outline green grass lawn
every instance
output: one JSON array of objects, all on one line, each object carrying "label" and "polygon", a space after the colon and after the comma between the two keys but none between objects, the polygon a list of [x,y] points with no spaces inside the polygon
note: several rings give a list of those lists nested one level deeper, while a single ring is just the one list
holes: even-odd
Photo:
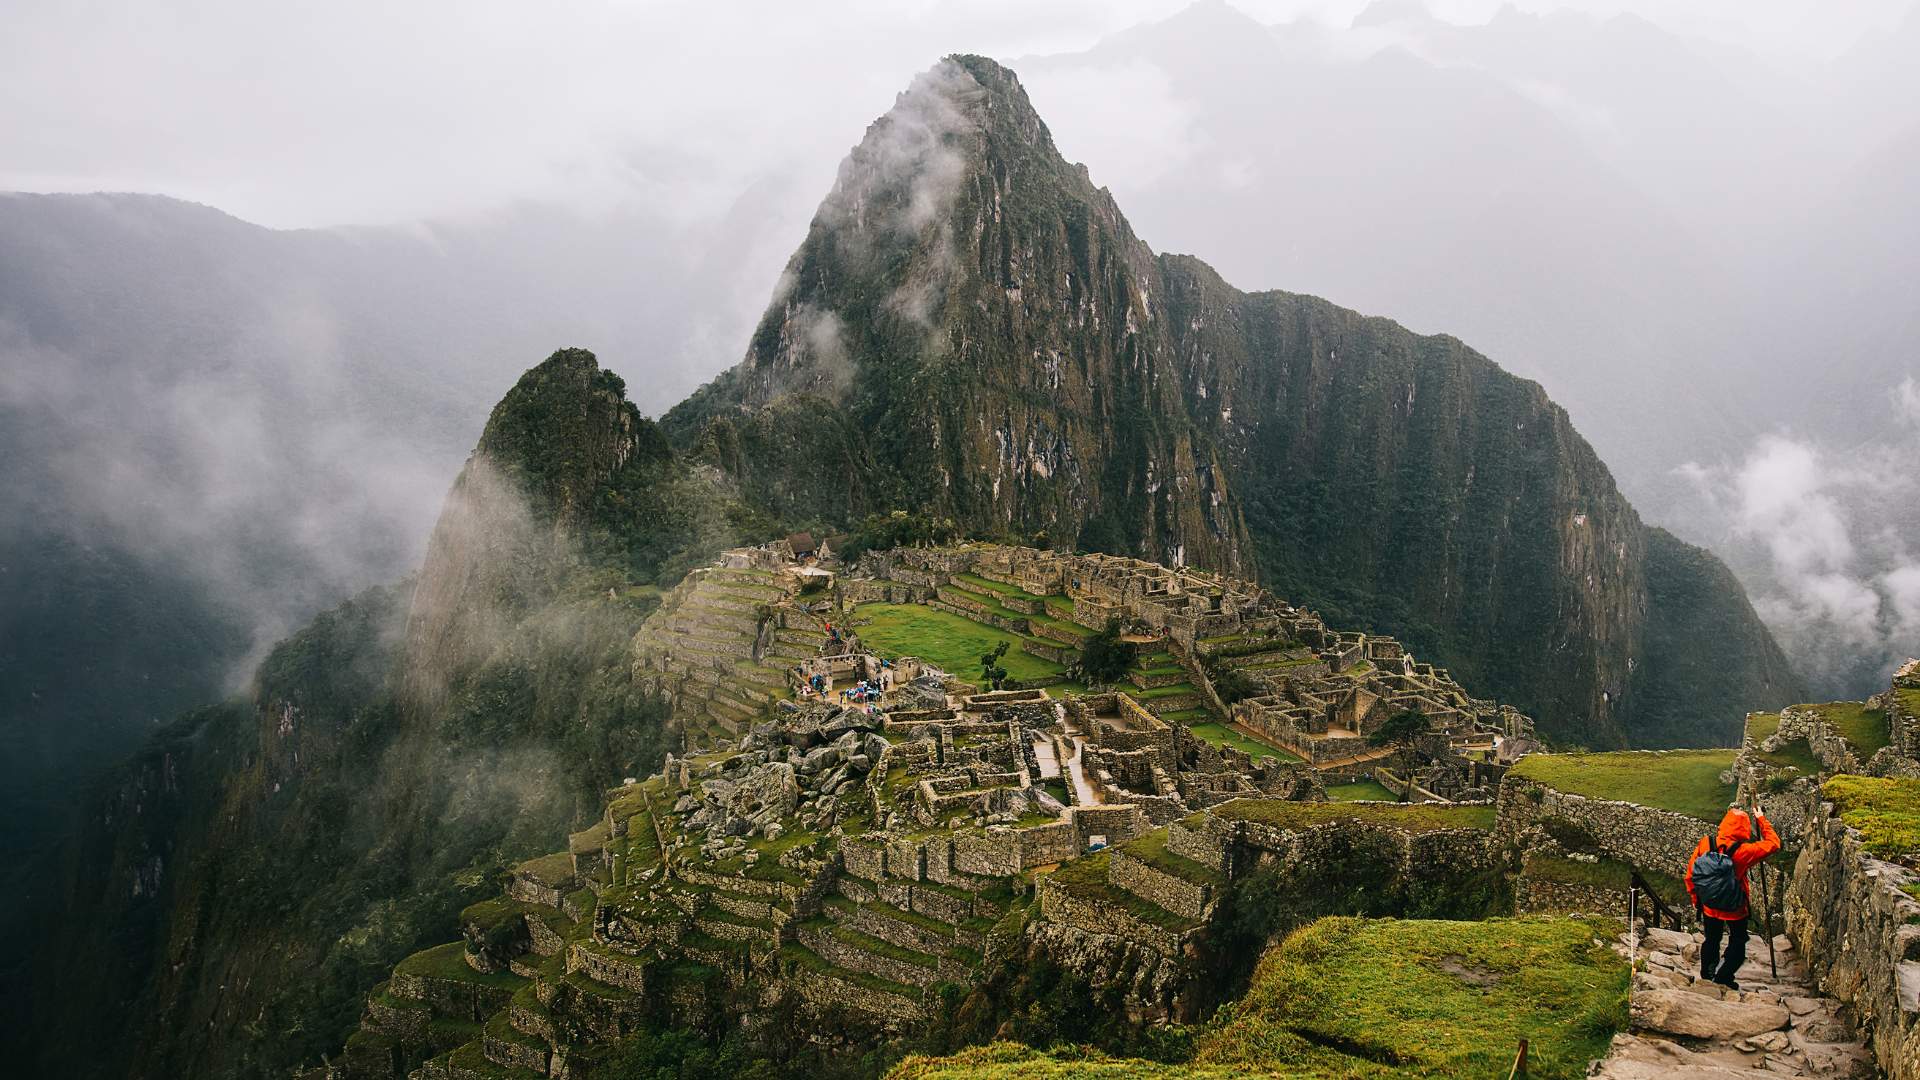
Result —
[{"label": "green grass lawn", "polygon": [[1888,718],[1883,710],[1869,709],[1862,702],[1836,702],[1818,705],[1800,706],[1818,712],[1850,743],[1863,761],[1890,742]]},{"label": "green grass lawn", "polygon": [[1733,799],[1733,786],[1722,782],[1719,775],[1732,764],[1736,750],[1632,751],[1577,754],[1532,754],[1522,760],[1510,774],[1571,794],[1629,802],[1685,814],[1705,821],[1718,822]]},{"label": "green grass lawn", "polygon": [[1397,797],[1388,789],[1375,780],[1368,779],[1349,783],[1329,786],[1326,790],[1329,798],[1335,801],[1396,801]]},{"label": "green grass lawn", "polygon": [[1795,739],[1783,743],[1778,750],[1770,752],[1755,751],[1755,756],[1775,768],[1793,768],[1808,776],[1817,776],[1822,770],[1821,764],[1805,739]]},{"label": "green grass lawn", "polygon": [[1746,723],[1747,737],[1756,746],[1777,732],[1781,718],[1779,713],[1756,712],[1749,714]]},{"label": "green grass lawn", "polygon": [[1001,664],[1013,679],[1033,679],[1064,673],[1063,665],[1020,651],[1021,636],[923,605],[872,603],[854,608],[855,627],[863,643],[884,657],[915,656],[966,681],[977,682],[980,675],[980,657],[1004,640],[1010,646]]},{"label": "green grass lawn", "polygon": [[1245,752],[1255,758],[1272,757],[1285,762],[1297,762],[1302,760],[1299,756],[1281,748],[1256,740],[1237,730],[1215,721],[1190,725],[1190,730],[1195,737],[1217,746],[1228,747]]},{"label": "green grass lawn", "polygon": [[1506,1076],[1521,1038],[1530,1041],[1528,1077],[1538,1080],[1583,1077],[1589,1059],[1602,1056],[1613,1033],[1625,1026],[1629,967],[1604,944],[1620,929],[1614,921],[1553,918],[1509,918],[1461,922],[1334,917],[1309,924],[1266,952],[1245,997],[1196,1030],[1192,1061],[1170,1064],[1108,1057],[1092,1050],[1060,1047],[1043,1052],[1013,1043],[996,1043],[944,1058],[908,1057],[889,1074],[889,1080],[1216,1080],[1246,1076],[1284,1077],[1293,1080],[1464,1080]]},{"label": "green grass lawn", "polygon": [[1861,831],[1866,850],[1880,858],[1912,864],[1920,857],[1920,780],[1839,775],[1829,778],[1822,786],[1822,793],[1834,803],[1844,823]]},{"label": "green grass lawn", "polygon": [[1495,821],[1494,807],[1487,805],[1428,804],[1404,804],[1382,805],[1351,803],[1316,803],[1271,799],[1237,799],[1204,811],[1229,820],[1247,820],[1280,827],[1302,828],[1337,821],[1354,820],[1394,826],[1410,831],[1436,831],[1460,828],[1492,829]]}]

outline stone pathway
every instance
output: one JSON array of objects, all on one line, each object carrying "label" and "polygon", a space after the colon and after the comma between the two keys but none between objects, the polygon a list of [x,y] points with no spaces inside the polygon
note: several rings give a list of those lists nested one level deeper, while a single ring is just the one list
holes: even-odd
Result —
[{"label": "stone pathway", "polygon": [[1087,779],[1084,771],[1082,750],[1085,743],[1085,737],[1077,732],[1067,718],[1064,707],[1056,705],[1056,714],[1067,734],[1067,739],[1071,749],[1071,755],[1064,763],[1066,775],[1073,788],[1077,805],[1098,805],[1104,801]]},{"label": "stone pathway", "polygon": [[1060,765],[1055,752],[1052,738],[1035,730],[1032,734],[1032,741],[1036,761],[1041,779],[1059,778],[1062,774]]},{"label": "stone pathway", "polygon": [[[1609,1080],[1776,1080],[1783,1076],[1849,1078],[1880,1076],[1844,1007],[1811,987],[1788,938],[1776,937],[1779,977],[1770,975],[1765,939],[1750,937],[1747,961],[1737,974],[1738,993],[1697,978],[1701,936],[1660,929],[1645,930],[1637,946],[1630,1005],[1631,1029],[1615,1036],[1608,1055],[1588,1075]],[[1631,947],[1624,938],[1619,948],[1624,953]]]}]

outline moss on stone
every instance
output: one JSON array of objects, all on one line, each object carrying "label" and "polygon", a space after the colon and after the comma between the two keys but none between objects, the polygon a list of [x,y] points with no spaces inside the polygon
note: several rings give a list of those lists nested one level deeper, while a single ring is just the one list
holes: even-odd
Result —
[{"label": "moss on stone", "polygon": [[1833,802],[1845,825],[1860,831],[1866,851],[1885,859],[1913,864],[1920,855],[1920,780],[1838,775],[1828,779],[1822,786],[1823,795]]}]

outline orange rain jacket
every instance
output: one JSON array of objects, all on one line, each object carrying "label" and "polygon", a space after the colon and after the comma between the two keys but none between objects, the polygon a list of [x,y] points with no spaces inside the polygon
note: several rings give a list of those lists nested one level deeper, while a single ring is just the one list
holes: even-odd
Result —
[{"label": "orange rain jacket", "polygon": [[[1762,837],[1756,841],[1752,839],[1752,826],[1746,811],[1733,807],[1728,810],[1720,823],[1715,844],[1724,851],[1734,844],[1731,854],[1743,894],[1750,896],[1748,869],[1780,850],[1781,842],[1776,831],[1763,815],[1756,814]],[[1708,839],[1703,835],[1688,861],[1685,882],[1689,895],[1707,916],[1724,920],[1738,920],[1746,917],[1749,909],[1744,905],[1737,911],[1723,911],[1701,905],[1694,891],[1692,872],[1694,861],[1708,850]]]}]

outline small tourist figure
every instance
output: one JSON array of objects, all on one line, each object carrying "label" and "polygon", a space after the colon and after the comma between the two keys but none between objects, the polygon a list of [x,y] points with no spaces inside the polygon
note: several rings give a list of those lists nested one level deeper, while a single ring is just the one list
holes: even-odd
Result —
[{"label": "small tourist figure", "polygon": [[[1701,953],[1701,978],[1736,989],[1735,974],[1745,961],[1750,896],[1748,870],[1781,849],[1780,837],[1762,813],[1752,813],[1731,806],[1720,822],[1716,836],[1703,836],[1695,848],[1685,875],[1686,888],[1701,918],[1705,937]],[[1757,819],[1761,838],[1754,838],[1754,823]]]}]

